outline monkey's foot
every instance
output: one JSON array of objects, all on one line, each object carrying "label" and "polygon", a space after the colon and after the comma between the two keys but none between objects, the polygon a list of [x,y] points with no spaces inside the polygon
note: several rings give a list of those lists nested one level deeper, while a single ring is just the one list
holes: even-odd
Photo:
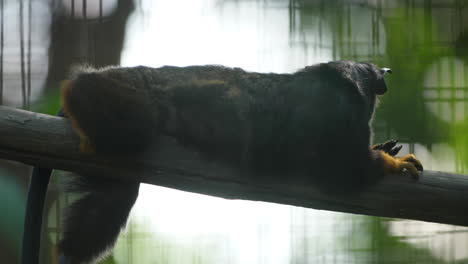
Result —
[{"label": "monkey's foot", "polygon": [[396,145],[398,142],[398,140],[394,139],[395,140],[390,140],[383,143],[377,144],[371,147],[371,149],[376,150],[380,150],[390,155],[391,156],[395,156],[401,150],[402,146],[403,145]]},{"label": "monkey's foot", "polygon": [[402,157],[394,157],[388,154],[381,150],[381,157],[385,174],[395,174],[400,173],[404,170],[407,170],[411,174],[414,179],[419,179],[419,172],[424,170],[421,162],[417,159],[415,155],[411,154],[406,155]]}]

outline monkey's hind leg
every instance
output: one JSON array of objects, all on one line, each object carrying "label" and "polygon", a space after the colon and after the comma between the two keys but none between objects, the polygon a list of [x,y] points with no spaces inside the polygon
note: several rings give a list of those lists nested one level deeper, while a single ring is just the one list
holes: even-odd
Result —
[{"label": "monkey's hind leg", "polygon": [[104,257],[108,251],[112,248],[116,241],[121,230],[125,227],[130,211],[138,196],[139,183],[135,182],[124,182],[102,178],[94,175],[86,175],[86,177],[82,176],[77,176],[74,180],[71,191],[80,193],[83,195],[68,207],[65,212],[65,217],[63,225],[63,235],[58,245],[60,254],[59,261],[60,264],[70,264],[93,263],[94,260]]},{"label": "monkey's hind leg", "polygon": [[157,135],[158,108],[152,106],[144,88],[132,86],[133,84],[112,78],[102,72],[85,72],[76,75],[72,80],[63,82],[62,89],[62,103],[65,114],[70,118],[72,126],[80,138],[80,149],[84,152],[117,153],[127,154],[140,152],[145,148],[150,145]]},{"label": "monkey's hind leg", "polygon": [[70,108],[70,103],[68,103],[68,99],[70,98],[71,94],[72,84],[70,80],[64,80],[61,84],[61,96],[62,108],[61,110],[65,116],[70,120],[72,127],[79,137],[80,139],[80,143],[79,148],[81,152],[88,153],[95,153],[94,148],[91,143],[88,137],[81,127],[80,127],[79,123],[77,119]]}]

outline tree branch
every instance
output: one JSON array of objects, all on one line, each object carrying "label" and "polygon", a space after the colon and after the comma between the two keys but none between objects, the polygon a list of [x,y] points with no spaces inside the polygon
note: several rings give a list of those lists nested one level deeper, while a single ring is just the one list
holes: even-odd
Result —
[{"label": "tree branch", "polygon": [[140,157],[115,157],[85,154],[78,152],[79,141],[66,119],[0,106],[0,158],[18,161],[34,166],[46,167],[95,175],[103,175],[120,179],[138,181],[193,192],[232,199],[246,199],[286,204],[318,209],[369,215],[411,219],[442,223],[468,226],[468,177],[464,175],[431,171],[425,171],[417,182],[406,175],[397,175],[386,177],[381,183],[358,194],[337,196],[319,192],[312,186],[298,186],[259,181],[256,175],[216,160],[209,159],[195,150],[186,148],[178,143],[174,138],[163,136],[154,148],[154,152],[146,153]]}]

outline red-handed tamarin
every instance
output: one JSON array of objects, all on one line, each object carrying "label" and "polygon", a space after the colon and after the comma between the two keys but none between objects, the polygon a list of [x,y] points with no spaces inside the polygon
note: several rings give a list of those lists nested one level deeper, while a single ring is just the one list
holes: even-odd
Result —
[{"label": "red-handed tamarin", "polygon": [[[63,110],[81,139],[80,149],[84,152],[92,152],[116,155],[142,155],[160,134],[174,137],[181,143],[199,150],[207,155],[264,175],[279,175],[273,180],[288,183],[311,183],[324,192],[337,193],[357,191],[378,181],[382,176],[407,170],[416,178],[423,167],[413,154],[398,158],[394,157],[400,149],[393,140],[370,148],[371,129],[369,124],[372,118],[377,96],[385,93],[387,89],[383,75],[392,71],[371,64],[348,61],[335,61],[306,67],[292,74],[257,73],[220,66],[202,66],[149,68],[141,66],[128,68],[112,67],[101,69],[86,69],[74,72],[69,80],[64,82],[62,89]],[[137,197],[139,183],[130,184],[108,179],[103,175],[81,175],[74,189],[85,193],[67,209],[62,239],[59,243],[62,263],[86,263],[94,260],[113,246],[121,229],[125,224],[130,210]]]}]

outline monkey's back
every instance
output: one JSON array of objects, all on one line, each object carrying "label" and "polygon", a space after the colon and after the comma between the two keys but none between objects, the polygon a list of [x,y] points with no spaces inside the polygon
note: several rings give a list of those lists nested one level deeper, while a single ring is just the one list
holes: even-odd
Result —
[{"label": "monkey's back", "polygon": [[[301,172],[312,167],[320,167],[320,156],[326,157],[324,152],[337,150],[330,148],[330,144],[340,144],[340,137],[346,136],[350,129],[359,129],[364,138],[368,137],[368,121],[360,112],[364,102],[355,87],[340,72],[330,68],[325,64],[320,64],[292,74],[257,73],[247,72],[241,69],[210,65],[206,66],[173,67],[169,66],[158,68],[139,67],[131,68],[119,68],[118,71],[129,72],[127,82],[146,91],[150,100],[150,105],[157,108],[162,115],[163,133],[175,136],[180,142],[204,151],[207,155],[228,160],[236,165],[257,169]],[[349,123],[356,121],[354,126]],[[368,140],[361,144],[368,144]]]}]

